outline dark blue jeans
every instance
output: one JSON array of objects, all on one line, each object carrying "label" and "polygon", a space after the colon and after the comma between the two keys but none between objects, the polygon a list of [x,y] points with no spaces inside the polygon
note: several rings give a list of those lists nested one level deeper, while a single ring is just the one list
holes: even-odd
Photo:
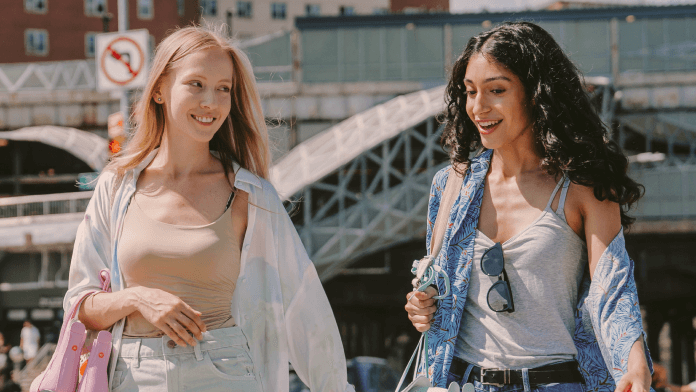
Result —
[{"label": "dark blue jeans", "polygon": [[[531,385],[527,382],[523,384],[513,385],[505,385],[500,387],[492,385],[485,385],[477,381],[471,381],[474,387],[476,392],[585,392],[585,386],[581,383],[561,383],[541,384]],[[470,376],[473,365],[470,364],[464,376],[460,377],[450,372],[447,379],[447,387],[453,382],[457,382],[462,388],[471,378]]]}]

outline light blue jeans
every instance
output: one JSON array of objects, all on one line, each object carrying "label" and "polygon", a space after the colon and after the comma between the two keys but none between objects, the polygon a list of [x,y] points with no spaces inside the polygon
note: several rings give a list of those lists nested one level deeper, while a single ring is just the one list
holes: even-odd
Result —
[{"label": "light blue jeans", "polygon": [[[528,381],[526,383],[517,385],[505,385],[500,387],[493,385],[485,385],[478,381],[471,380],[476,392],[585,392],[585,386],[581,383],[560,383],[544,384],[530,385]],[[447,379],[447,387],[453,382],[457,382],[462,388],[470,378],[471,368],[473,367],[471,364],[462,378],[450,372]]]},{"label": "light blue jeans", "polygon": [[239,326],[211,330],[202,334],[204,338],[194,347],[189,346],[183,347],[170,343],[171,339],[165,336],[159,338],[123,339],[121,351],[117,361],[112,387],[112,392],[136,391],[145,392],[214,391],[229,391],[262,392],[260,380],[255,371],[246,338]]}]

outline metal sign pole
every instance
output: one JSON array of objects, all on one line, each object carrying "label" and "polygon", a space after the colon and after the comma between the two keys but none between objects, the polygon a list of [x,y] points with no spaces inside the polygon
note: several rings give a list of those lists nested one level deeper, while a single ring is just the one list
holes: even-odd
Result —
[{"label": "metal sign pole", "polygon": [[[130,91],[127,89],[123,89],[120,100],[120,110],[123,114],[123,127],[126,135],[130,132]],[[129,29],[128,8],[128,0],[118,0],[117,6],[118,8],[118,32],[125,32]]]}]

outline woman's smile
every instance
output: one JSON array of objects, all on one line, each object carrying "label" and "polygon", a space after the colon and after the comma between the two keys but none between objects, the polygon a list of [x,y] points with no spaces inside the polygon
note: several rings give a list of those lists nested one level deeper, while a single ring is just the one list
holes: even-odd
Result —
[{"label": "woman's smile", "polygon": [[478,126],[479,130],[480,133],[488,135],[489,134],[493,133],[503,121],[504,120],[477,120],[476,122]]},{"label": "woman's smile", "polygon": [[204,126],[211,126],[214,122],[216,119],[216,117],[207,116],[203,116],[191,115],[192,118],[198,123]]}]

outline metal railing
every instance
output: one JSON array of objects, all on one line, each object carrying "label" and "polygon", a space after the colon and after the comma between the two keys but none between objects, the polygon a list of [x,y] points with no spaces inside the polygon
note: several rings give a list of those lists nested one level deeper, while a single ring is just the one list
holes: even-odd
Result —
[{"label": "metal railing", "polygon": [[84,212],[94,191],[88,191],[84,192],[79,192],[39,195],[0,198],[0,218],[12,218],[26,216],[49,215]]}]

